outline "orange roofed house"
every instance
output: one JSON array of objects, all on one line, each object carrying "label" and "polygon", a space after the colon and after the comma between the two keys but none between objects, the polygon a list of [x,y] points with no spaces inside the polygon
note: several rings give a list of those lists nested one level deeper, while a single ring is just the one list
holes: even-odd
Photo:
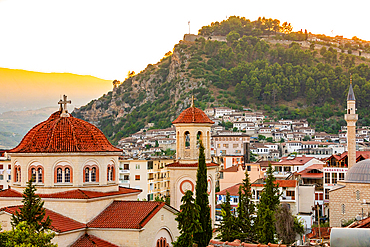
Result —
[{"label": "orange roofed house", "polygon": [[176,209],[159,202],[149,202],[137,201],[137,196],[142,190],[119,187],[118,180],[119,156],[122,150],[112,146],[100,130],[91,124],[72,116],[67,112],[66,105],[68,101],[64,97],[60,110],[54,113],[45,121],[38,124],[29,131],[18,146],[10,150],[12,175],[11,188],[0,192],[0,220],[2,224],[2,230],[11,230],[10,217],[22,204],[22,193],[26,186],[27,181],[33,178],[35,182],[38,194],[44,202],[46,213],[52,220],[52,230],[57,234],[53,241],[60,246],[165,246],[173,241],[179,235],[175,218]]}]

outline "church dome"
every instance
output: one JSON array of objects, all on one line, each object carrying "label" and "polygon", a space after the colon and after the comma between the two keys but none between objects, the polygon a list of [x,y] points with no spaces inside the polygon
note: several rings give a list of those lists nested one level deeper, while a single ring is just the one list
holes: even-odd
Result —
[{"label": "church dome", "polygon": [[173,124],[184,123],[206,123],[213,124],[215,123],[208,118],[208,117],[202,110],[192,106],[183,111],[178,117],[177,119],[172,122]]},{"label": "church dome", "polygon": [[46,121],[40,123],[32,128],[24,137],[18,146],[10,150],[9,153],[53,153],[76,152],[120,152],[121,150],[113,146],[99,129],[90,123],[74,117],[69,114],[61,115],[61,111],[57,111],[50,116]]},{"label": "church dome", "polygon": [[370,183],[370,159],[365,159],[353,165],[348,171],[346,177],[346,182],[361,183]]}]

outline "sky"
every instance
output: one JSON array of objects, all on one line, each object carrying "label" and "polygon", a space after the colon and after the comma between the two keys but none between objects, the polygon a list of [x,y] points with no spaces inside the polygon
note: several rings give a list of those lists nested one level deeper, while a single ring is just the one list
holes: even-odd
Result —
[{"label": "sky", "polygon": [[99,1],[88,0],[0,0],[0,67],[45,72],[66,72],[84,75],[90,75],[109,80],[124,80],[128,71],[140,72],[149,64],[155,64],[182,39],[184,34],[189,32],[188,20],[190,23],[190,33],[196,34],[201,27],[217,21],[221,21],[233,15],[246,17],[252,21],[261,16],[268,18],[278,19],[282,22],[290,22],[294,31],[305,29],[315,34],[340,35],[349,38],[356,36],[362,39],[370,40],[370,33],[367,27],[367,19],[370,2],[366,1],[315,1],[285,1],[267,0],[263,1],[235,0],[227,1],[207,0],[195,1],[191,0],[185,1],[151,1],[103,0]]}]

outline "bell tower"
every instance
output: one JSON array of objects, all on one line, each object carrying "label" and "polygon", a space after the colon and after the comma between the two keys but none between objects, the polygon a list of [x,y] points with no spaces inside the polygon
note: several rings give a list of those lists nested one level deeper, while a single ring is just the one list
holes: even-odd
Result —
[{"label": "bell tower", "polygon": [[345,117],[345,119],[347,123],[347,138],[348,160],[348,169],[350,169],[356,162],[356,123],[358,119],[358,114],[356,114],[356,109],[355,102],[356,104],[355,96],[353,91],[352,82],[352,75],[350,79],[350,84],[347,99],[347,107]]}]

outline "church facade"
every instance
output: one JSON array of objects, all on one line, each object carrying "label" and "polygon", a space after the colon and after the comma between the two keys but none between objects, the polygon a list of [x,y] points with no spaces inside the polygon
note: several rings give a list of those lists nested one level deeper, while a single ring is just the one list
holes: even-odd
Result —
[{"label": "church facade", "polygon": [[61,106],[60,110],[54,113],[45,121],[32,128],[17,147],[9,151],[11,158],[11,188],[0,192],[0,219],[3,230],[11,230],[10,220],[11,216],[22,204],[22,193],[31,178],[35,182],[38,195],[43,199],[45,208],[52,221],[52,227],[57,236],[53,239],[60,246],[90,246],[86,243],[102,243],[96,246],[148,246],[159,247],[170,246],[179,234],[175,218],[178,211],[174,208],[159,202],[149,202],[137,201],[137,196],[142,190],[138,189],[119,187],[118,182],[119,156],[122,150],[112,146],[100,130],[94,126],[82,120],[73,117],[67,112],[66,104],[71,102],[65,99],[60,101]]}]

